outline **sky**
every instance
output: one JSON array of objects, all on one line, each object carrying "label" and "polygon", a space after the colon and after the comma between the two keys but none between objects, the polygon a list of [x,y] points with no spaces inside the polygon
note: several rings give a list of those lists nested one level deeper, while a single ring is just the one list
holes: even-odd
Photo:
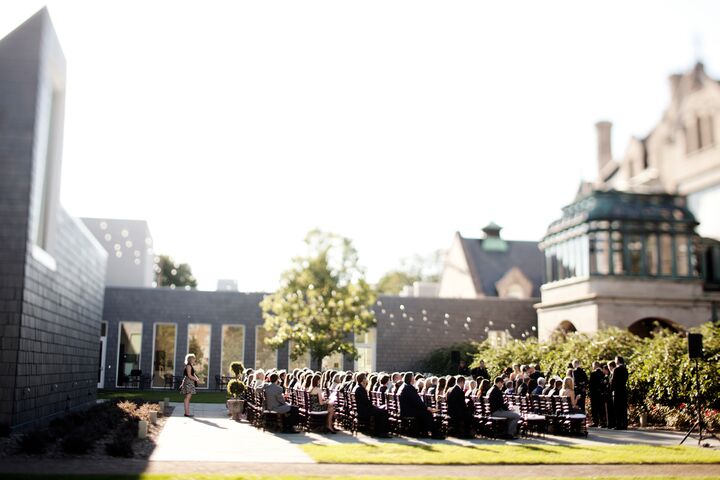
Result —
[{"label": "sky", "polygon": [[613,121],[613,155],[621,158],[630,136],[645,136],[660,117],[669,100],[667,75],[688,70],[700,58],[709,74],[720,79],[720,1],[551,2],[398,1],[146,2],[0,0],[0,37],[47,4],[68,63],[61,203],[74,216],[147,219],[157,251],[190,264],[202,290],[214,290],[218,278],[237,279],[241,291],[273,291],[292,257],[303,252],[303,237],[315,227],[352,238],[371,282],[400,264],[401,258],[449,247],[455,232],[478,238],[490,220],[502,225],[505,239],[538,241],[564,205],[572,202],[581,179],[594,180],[596,169],[596,121]]}]

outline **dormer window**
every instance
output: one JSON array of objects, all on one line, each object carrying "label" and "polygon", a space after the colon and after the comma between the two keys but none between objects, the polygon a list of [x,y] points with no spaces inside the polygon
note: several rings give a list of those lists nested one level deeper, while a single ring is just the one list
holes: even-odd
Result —
[{"label": "dormer window", "polygon": [[696,116],[693,121],[689,122],[685,129],[686,153],[692,153],[696,151],[714,146],[714,124],[712,115],[707,114]]}]

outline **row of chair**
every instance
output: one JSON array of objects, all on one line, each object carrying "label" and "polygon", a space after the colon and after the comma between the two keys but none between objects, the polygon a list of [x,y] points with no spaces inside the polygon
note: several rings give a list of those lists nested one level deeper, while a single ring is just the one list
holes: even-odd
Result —
[{"label": "row of chair", "polygon": [[[586,415],[572,411],[569,398],[556,396],[520,395],[504,395],[505,400],[511,408],[520,414],[519,425],[521,435],[527,436],[535,434],[542,435],[546,433],[588,435]],[[334,412],[334,423],[336,427],[354,434],[360,431],[372,431],[372,426],[368,420],[358,418],[355,396],[352,392],[340,390],[335,393]],[[417,418],[402,415],[397,394],[392,393],[370,392],[370,399],[374,405],[387,410],[390,429],[389,433],[396,435],[413,435],[417,430]],[[488,397],[473,397],[469,397],[473,404],[473,429],[476,434],[489,438],[503,437],[507,429],[508,418],[492,416]],[[264,390],[248,389],[246,400],[246,409],[248,421],[257,427],[266,430],[281,430],[283,426],[283,415],[265,409]],[[299,414],[299,427],[304,431],[320,431],[324,429],[327,421],[328,411],[311,411],[308,391],[292,389],[289,393],[289,404],[297,406]],[[427,405],[435,410],[433,417],[435,429],[439,436],[444,437],[453,430],[447,411],[447,402],[443,396],[437,398],[433,395],[424,395],[423,399]]]}]

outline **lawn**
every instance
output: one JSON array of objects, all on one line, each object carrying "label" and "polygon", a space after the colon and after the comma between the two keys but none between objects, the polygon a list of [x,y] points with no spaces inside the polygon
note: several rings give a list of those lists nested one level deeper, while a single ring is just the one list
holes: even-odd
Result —
[{"label": "lawn", "polygon": [[[171,390],[147,390],[143,391],[135,390],[121,391],[111,390],[98,390],[97,399],[113,399],[117,398],[138,399],[142,399],[148,401],[160,401],[165,398],[169,398],[171,402],[182,402],[185,398],[179,391]],[[226,402],[227,396],[225,392],[212,391],[214,392],[201,392],[193,395],[192,402],[197,403],[208,403],[223,404]]]},{"label": "lawn", "polygon": [[[139,475],[61,475],[49,477],[55,480],[189,480],[551,480],[561,478],[565,480],[686,480],[717,480],[717,477],[704,477],[700,476],[692,477],[660,476],[634,477],[623,476],[571,477],[446,477],[429,476],[417,477],[382,476],[306,476],[284,475],[280,476],[250,475],[212,475],[180,474],[143,474]],[[19,474],[2,476],[6,480],[36,480],[49,478],[46,476],[26,475]]]},{"label": "lawn", "polygon": [[320,463],[403,464],[560,464],[697,464],[720,463],[720,450],[703,449],[687,446],[596,445],[561,446],[539,445],[492,445],[460,446],[443,444],[425,445],[414,445],[385,443],[380,446],[370,445],[335,445],[329,446],[308,444],[300,446],[307,454]]}]

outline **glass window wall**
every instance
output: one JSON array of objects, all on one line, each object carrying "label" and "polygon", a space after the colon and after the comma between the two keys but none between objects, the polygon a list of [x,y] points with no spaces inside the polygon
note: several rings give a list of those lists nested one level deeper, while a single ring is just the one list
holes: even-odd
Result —
[{"label": "glass window wall", "polygon": [[194,367],[196,376],[199,377],[198,388],[208,388],[209,364],[210,354],[211,326],[208,324],[188,324],[188,353],[193,353],[196,357],[195,365]]},{"label": "glass window wall", "polygon": [[153,373],[152,380],[152,387],[158,388],[173,387],[173,378],[175,371],[174,367],[176,340],[176,324],[155,324],[154,329]]}]

